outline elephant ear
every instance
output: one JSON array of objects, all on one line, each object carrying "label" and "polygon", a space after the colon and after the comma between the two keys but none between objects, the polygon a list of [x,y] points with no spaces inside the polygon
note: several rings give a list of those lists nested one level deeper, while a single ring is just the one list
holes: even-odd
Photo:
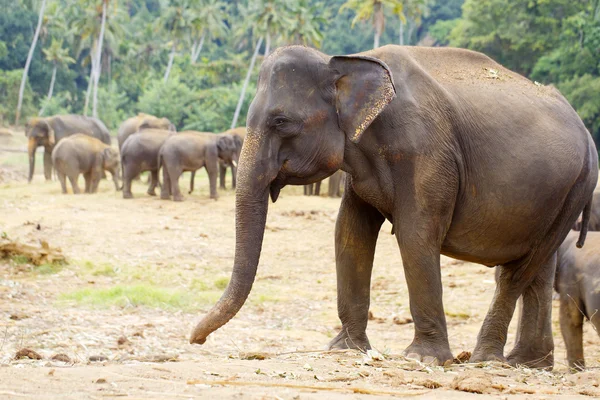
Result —
[{"label": "elephant ear", "polygon": [[394,98],[396,94],[392,74],[388,66],[382,61],[375,58],[364,56],[333,56],[329,63],[330,68],[334,70],[337,75],[335,82],[336,97],[335,99],[339,126],[355,144],[359,141],[363,133],[373,121]]},{"label": "elephant ear", "polygon": [[53,131],[52,127],[49,122],[45,119],[42,119],[38,121],[38,123],[41,129],[43,129],[46,133],[47,138],[48,136],[48,141],[50,145],[50,146],[54,146],[56,143],[54,129]]}]

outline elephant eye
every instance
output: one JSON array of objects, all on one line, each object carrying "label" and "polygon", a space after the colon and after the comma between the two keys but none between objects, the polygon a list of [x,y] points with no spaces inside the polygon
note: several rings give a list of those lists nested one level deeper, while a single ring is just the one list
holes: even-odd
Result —
[{"label": "elephant eye", "polygon": [[301,132],[302,128],[302,124],[288,117],[279,115],[281,116],[275,116],[269,121],[269,126],[277,131],[281,136],[286,137],[293,136]]}]

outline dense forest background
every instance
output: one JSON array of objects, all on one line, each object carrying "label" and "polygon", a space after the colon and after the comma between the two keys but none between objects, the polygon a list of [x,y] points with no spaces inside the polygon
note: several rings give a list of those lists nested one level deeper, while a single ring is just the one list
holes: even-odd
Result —
[{"label": "dense forest background", "polygon": [[[484,52],[506,66],[536,81],[557,86],[579,113],[599,144],[600,140],[600,0],[252,0],[0,0],[0,124],[24,123],[28,117],[61,113],[82,113],[99,116],[112,130],[124,119],[140,111],[167,117],[179,128],[218,132],[235,125],[244,125],[247,108],[254,93],[257,73],[265,53],[280,45],[300,43],[316,47],[329,54],[347,54],[368,50],[378,45],[397,44],[464,47]],[[32,48],[27,78],[24,86],[20,116],[16,116],[23,72]],[[237,104],[241,105],[238,119],[233,122]],[[243,103],[238,101],[246,83]]]}]

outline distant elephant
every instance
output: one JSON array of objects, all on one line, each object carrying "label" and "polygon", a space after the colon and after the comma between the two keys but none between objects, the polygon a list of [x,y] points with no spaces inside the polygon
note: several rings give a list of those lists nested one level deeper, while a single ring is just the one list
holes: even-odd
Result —
[{"label": "distant elephant", "polygon": [[322,182],[322,180],[319,181],[314,183],[304,185],[304,195],[309,196],[320,196],[320,190]]},{"label": "distant elephant", "polygon": [[174,132],[177,130],[168,118],[160,118],[144,113],[139,113],[139,114],[126,120],[119,126],[117,138],[120,151],[126,139],[132,134],[144,129],[151,129],[166,130]]},{"label": "distant elephant", "polygon": [[[589,216],[588,229],[590,231],[600,231],[600,191],[596,190],[593,197],[590,218]],[[582,225],[582,216],[580,216],[577,221],[573,229],[580,232]]]},{"label": "distant elephant", "polygon": [[[222,160],[227,164],[236,164],[236,147],[232,135],[220,135],[191,131],[185,131],[172,136],[166,141],[160,150],[159,159],[159,166],[163,168],[163,183],[161,191],[161,199],[169,200],[172,194],[174,201],[184,201],[178,183],[179,178],[184,171],[189,171],[193,173],[204,166],[208,174],[210,185],[210,199],[218,199],[217,188],[218,160]],[[193,190],[193,179],[192,177],[190,192]]]},{"label": "distant elephant", "polygon": [[[593,192],[598,179],[598,154],[590,134],[576,112],[555,88],[539,85],[507,69],[481,53],[461,49],[388,45],[364,53],[332,57],[305,46],[292,46],[276,49],[261,64],[256,93],[247,113],[247,133],[240,159],[236,201],[236,248],[231,279],[221,299],[195,327],[189,342],[203,344],[209,334],[233,318],[247,299],[255,279],[266,223],[269,196],[276,201],[283,186],[315,183],[342,168],[348,175],[337,219],[335,235],[338,313],[343,327],[329,345],[331,349],[352,348],[366,350],[372,348],[366,333],[369,312],[371,275],[376,242],[384,220],[390,220],[400,249],[414,326],[414,339],[404,352],[405,356],[428,363],[443,364],[452,360],[443,303],[440,254],[501,269],[492,302],[477,339],[471,362],[495,360],[538,368],[552,368],[554,347],[551,318],[556,252],[583,209],[583,226],[577,245],[584,245]],[[523,299],[515,346],[506,358],[504,352],[509,324],[521,294]]]},{"label": "distant elephant", "polygon": [[[329,179],[328,186],[328,197],[341,197],[341,187],[345,179],[345,173],[340,170],[332,175]],[[320,196],[320,190],[322,181],[318,182],[309,184],[304,186],[304,195],[309,196]]]},{"label": "distant elephant", "polygon": [[35,163],[35,152],[38,146],[42,146],[45,148],[44,157],[44,173],[46,180],[51,180],[52,176],[52,160],[51,156],[54,145],[64,138],[73,134],[80,133],[94,137],[108,145],[112,144],[109,132],[103,122],[95,118],[78,115],[58,115],[56,116],[41,118],[32,118],[27,122],[25,133],[28,139],[29,172],[28,181],[31,182],[34,173]]},{"label": "distant elephant", "polygon": [[[219,169],[220,189],[226,189],[226,178],[227,168],[231,166],[232,174],[232,189],[236,189],[237,167],[231,165],[227,165],[223,160],[219,160]],[[246,135],[246,127],[239,127],[232,129],[223,132],[223,134],[228,134],[233,136],[235,142],[236,148],[236,152],[238,159],[242,149],[244,139]]]},{"label": "distant elephant", "polygon": [[583,370],[585,366],[582,335],[584,318],[589,320],[594,326],[597,333],[600,334],[600,292],[599,288],[600,276],[600,232],[589,232],[586,239],[586,246],[582,249],[578,249],[575,244],[578,234],[577,232],[571,232],[559,248],[557,254],[557,266],[554,287],[560,297],[560,323],[562,335],[566,346],[568,363],[571,368]]},{"label": "distant elephant", "polygon": [[52,161],[57,173],[62,189],[62,193],[67,194],[66,176],[70,181],[75,195],[81,193],[77,182],[79,174],[83,174],[85,181],[85,193],[96,193],[99,182],[103,175],[103,171],[109,171],[112,175],[116,191],[119,187],[119,154],[117,150],[95,138],[84,134],[76,134],[65,138],[55,145],[52,154]]},{"label": "distant elephant", "polygon": [[156,195],[155,190],[158,185],[158,176],[159,168],[158,155],[161,147],[168,137],[174,134],[173,131],[152,129],[145,129],[129,136],[123,144],[121,151],[121,162],[123,173],[123,198],[128,199],[133,198],[131,187],[132,180],[142,172],[147,171],[151,171],[151,180],[147,193],[152,196]]}]

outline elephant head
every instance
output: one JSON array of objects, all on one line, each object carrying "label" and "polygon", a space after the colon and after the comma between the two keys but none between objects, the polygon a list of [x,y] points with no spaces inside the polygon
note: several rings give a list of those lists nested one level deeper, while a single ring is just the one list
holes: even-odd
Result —
[{"label": "elephant head", "polygon": [[118,152],[115,148],[107,147],[101,152],[102,164],[102,169],[109,171],[112,175],[116,190],[119,190],[118,182],[120,178],[120,157]]},{"label": "elephant head", "polygon": [[224,134],[219,136],[217,140],[217,146],[218,154],[219,158],[229,165],[232,165],[237,168],[237,164],[239,156],[238,150],[234,139],[232,135]]},{"label": "elephant head", "polygon": [[234,317],[246,300],[254,281],[259,260],[265,226],[269,195],[275,202],[281,189],[287,184],[300,185],[314,183],[327,177],[343,167],[346,152],[356,154],[361,136],[374,120],[395,97],[395,90],[391,73],[386,64],[378,59],[361,56],[344,56],[330,57],[310,48],[292,46],[277,50],[268,57],[261,67],[256,95],[249,109],[247,120],[247,133],[240,157],[236,195],[236,247],[231,280],[220,300],[198,324],[190,337],[190,343],[204,343],[207,336]]},{"label": "elephant head", "polygon": [[151,115],[141,114],[137,117],[143,117],[138,127],[138,131],[145,129],[158,129],[172,131],[176,131],[174,124],[172,124],[170,120],[166,118],[158,118]]},{"label": "elephant head", "polygon": [[42,146],[52,148],[55,144],[55,134],[50,122],[50,118],[32,118],[27,123],[25,133],[28,139],[29,172],[28,181],[31,182],[33,176],[35,165],[35,152],[38,146]]}]

